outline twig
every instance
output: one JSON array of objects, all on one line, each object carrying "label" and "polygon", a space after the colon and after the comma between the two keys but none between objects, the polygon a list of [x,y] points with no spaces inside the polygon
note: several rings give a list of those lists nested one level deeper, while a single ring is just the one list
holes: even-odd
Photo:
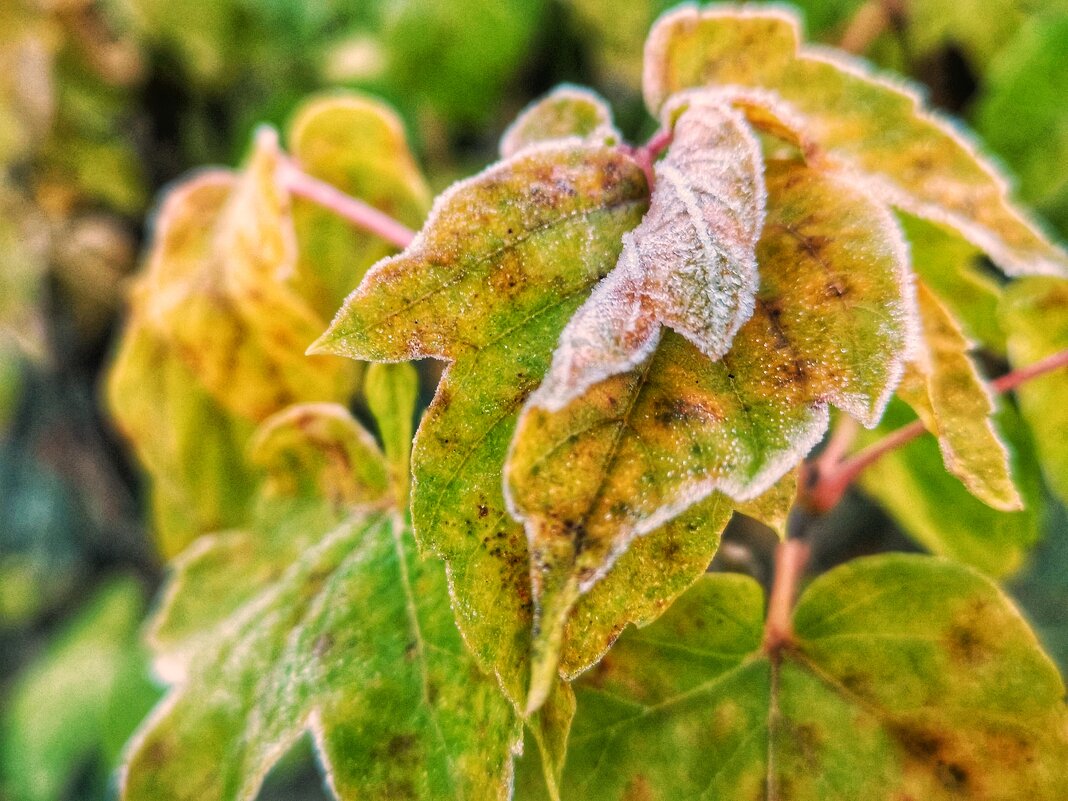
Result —
[{"label": "twig", "polygon": [[[818,513],[825,513],[836,506],[848,488],[861,472],[886,454],[919,437],[925,430],[922,421],[916,420],[894,431],[850,457],[841,459],[834,463],[825,463],[821,458],[806,467],[799,491],[799,501],[805,508]],[[1068,366],[1068,349],[1008,373],[992,381],[990,385],[993,391],[999,394],[1007,392],[1030,380]]]},{"label": "twig", "polygon": [[773,582],[769,596],[768,610],[765,625],[763,645],[764,652],[775,659],[783,649],[792,643],[793,633],[791,615],[799,584],[810,554],[810,545],[802,539],[788,538],[778,546],[775,555],[775,566]]},{"label": "twig", "polygon": [[311,201],[333,212],[358,227],[381,238],[402,249],[408,246],[414,238],[415,232],[403,224],[376,208],[345,193],[333,186],[309,175],[302,170],[291,160],[285,173],[285,183],[291,193]]},{"label": "twig", "polygon": [[657,131],[644,145],[637,147],[626,147],[627,151],[642,169],[646,176],[648,186],[651,193],[655,185],[655,172],[653,166],[659,156],[671,143],[673,136],[673,129],[665,128]]}]

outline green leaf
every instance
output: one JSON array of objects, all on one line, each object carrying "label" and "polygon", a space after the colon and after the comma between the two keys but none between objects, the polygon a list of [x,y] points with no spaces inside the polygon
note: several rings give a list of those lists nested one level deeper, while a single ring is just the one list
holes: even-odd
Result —
[{"label": "green leaf", "polygon": [[549,372],[530,403],[556,412],[594,384],[642,364],[656,348],[665,325],[683,336],[708,358],[716,361],[728,351],[734,336],[753,313],[758,280],[755,249],[764,221],[765,192],[759,143],[741,115],[718,100],[695,93],[667,106],[663,115],[666,126],[675,118],[672,143],[665,158],[655,163],[656,185],[649,210],[638,227],[623,236],[623,248],[616,265],[569,321],[562,334]]},{"label": "green leaf", "polygon": [[974,118],[977,129],[1019,177],[1020,195],[1034,204],[1064,230],[1068,220],[1068,114],[1062,99],[1068,91],[1068,77],[1062,67],[1068,57],[1068,8],[1062,2],[1058,11],[1043,5],[1042,12],[1027,21],[1014,36],[999,40],[1001,48],[984,76],[984,91],[978,100]]},{"label": "green leaf", "polygon": [[908,239],[913,269],[917,275],[947,308],[969,338],[998,354],[1004,354],[1006,348],[1005,335],[997,321],[997,310],[1002,294],[1001,287],[993,278],[982,273],[978,264],[982,256],[981,251],[949,229],[906,214],[900,214],[899,218]]},{"label": "green leaf", "polygon": [[6,779],[6,790],[14,801],[51,801],[65,796],[81,771],[91,767],[92,786],[103,798],[111,772],[116,768],[121,747],[159,695],[147,677],[148,660],[138,643],[137,632],[144,606],[141,589],[134,580],[116,580],[102,587],[53,640],[45,654],[29,666],[12,687],[0,734],[0,772]]},{"label": "green leaf", "polygon": [[[1043,358],[1068,349],[1068,281],[1054,278],[1036,278],[1015,282],[1008,288],[1002,308],[1001,322],[1008,334],[1008,350],[1011,363],[1016,368],[1026,367]],[[1032,379],[1016,389],[1022,413],[1035,435],[1035,447],[1049,485],[1063,499],[1068,501],[1068,441],[1065,436],[1068,426],[1068,410],[1064,402],[1068,394],[1068,369],[1062,367],[1048,374]]]},{"label": "green leaf", "polygon": [[514,509],[526,522],[532,553],[540,626],[534,673],[547,683],[559,651],[561,627],[575,601],[595,584],[634,540],[718,489],[739,500],[752,500],[784,476],[825,433],[831,402],[869,425],[876,423],[902,372],[911,321],[903,240],[892,216],[846,182],[792,162],[770,162],[767,169],[768,219],[756,253],[762,277],[754,314],[737,335],[729,353],[715,363],[674,332],[665,334],[651,358],[634,370],[606,380],[557,413],[530,405],[519,422],[506,476]]},{"label": "green leaf", "polygon": [[426,225],[409,250],[372,268],[318,345],[358,359],[392,361],[434,356],[452,361],[421,424],[414,446],[412,512],[416,536],[422,547],[446,561],[458,624],[480,665],[497,673],[515,703],[525,698],[531,613],[527,546],[522,528],[510,519],[502,494],[501,474],[517,413],[544,373],[560,330],[596,281],[608,271],[618,255],[622,233],[636,226],[648,202],[643,172],[627,157],[606,148],[534,146],[447,191],[438,201]]},{"label": "green leaf", "polygon": [[[152,633],[159,673],[174,686],[132,745],[123,783],[124,799],[253,799],[269,768],[307,731],[311,731],[331,790],[339,799],[449,798],[506,798],[521,724],[493,680],[481,674],[467,652],[451,617],[442,566],[417,558],[410,531],[396,511],[335,501],[377,492],[329,463],[331,454],[363,452],[364,459],[378,458],[378,474],[386,472],[382,457],[366,451],[365,436],[352,421],[342,427],[333,411],[316,430],[334,434],[305,440],[306,458],[272,461],[275,470],[307,472],[309,463],[324,465],[312,494],[288,495],[279,488],[301,486],[275,474],[261,513],[250,528],[203,537],[180,558]],[[299,407],[268,421],[259,437],[262,445],[279,436],[282,446],[302,447],[291,435],[319,413],[317,407]],[[341,480],[351,484],[345,493],[329,490]]]},{"label": "green leaf", "polygon": [[[1016,572],[1040,535],[1044,501],[1041,477],[1030,433],[1010,404],[1002,402],[994,418],[995,426],[1007,442],[1011,463],[1011,471],[1024,504],[1022,512],[998,512],[972,495],[957,478],[946,472],[938,445],[934,438],[925,436],[883,456],[860,475],[860,486],[881,504],[908,535],[932,552],[968,564],[996,578]],[[910,421],[912,417],[903,403],[895,401],[889,407],[879,427],[862,435],[857,444],[869,444]]]},{"label": "green leaf", "polygon": [[928,430],[936,435],[946,469],[958,478],[972,494],[993,508],[1002,511],[1014,511],[1022,508],[1022,502],[1014,486],[1009,466],[1009,456],[991,421],[994,405],[990,392],[968,355],[968,342],[949,313],[923,283],[917,285],[917,298],[923,334],[923,351],[898,391],[898,395],[914,408]]},{"label": "green leaf", "polygon": [[760,587],[739,575],[707,575],[652,627],[625,635],[605,660],[576,684],[579,704],[563,784],[563,799],[708,798],[844,801],[910,798],[1010,801],[1021,798],[1058,799],[1065,785],[1068,748],[1063,683],[1019,614],[994,584],[962,566],[926,557],[891,555],[858,560],[816,579],[803,594],[794,613],[795,640],[773,659],[761,651],[762,609]]},{"label": "green leaf", "polygon": [[797,18],[784,10],[723,5],[701,10],[689,4],[661,18],[650,34],[645,53],[644,93],[648,107],[656,114],[673,93],[696,87],[717,87],[726,97],[741,96],[755,125],[764,124],[769,113],[802,133],[806,150],[851,175],[873,194],[910,213],[957,229],[1009,274],[1042,273],[1064,274],[1068,267],[1068,256],[1044,237],[1007,198],[1005,181],[956,128],[923,109],[917,91],[874,75],[865,63],[834,53],[801,45]]},{"label": "green leaf", "polygon": [[504,132],[500,145],[501,158],[509,158],[525,148],[536,144],[574,138],[591,145],[613,145],[622,141],[622,137],[613,124],[611,111],[605,101],[595,93],[585,88],[565,84],[558,87],[543,97],[531,103]]},{"label": "green leaf", "polygon": [[[303,171],[371,205],[408,226],[419,227],[429,207],[429,190],[408,148],[402,123],[390,107],[370,97],[355,93],[334,92],[316,97],[302,104],[289,127],[287,141],[292,157]],[[298,250],[297,274],[293,284],[325,321],[330,318],[370,265],[395,251],[392,245],[359,229],[336,214],[300,197],[293,200],[292,215]]]}]

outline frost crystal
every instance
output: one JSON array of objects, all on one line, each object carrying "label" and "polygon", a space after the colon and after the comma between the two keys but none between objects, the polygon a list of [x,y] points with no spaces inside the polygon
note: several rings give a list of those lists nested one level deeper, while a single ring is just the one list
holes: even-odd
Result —
[{"label": "frost crystal", "polygon": [[531,402],[555,411],[596,383],[642,362],[655,348],[663,323],[684,336],[713,361],[727,352],[736,333],[752,314],[758,282],[755,250],[764,222],[766,197],[760,146],[742,115],[725,104],[716,93],[687,93],[665,109],[664,118],[667,122],[681,109],[668,155],[655,165],[656,185],[649,211],[638,228],[623,238],[624,245],[615,269],[601,282],[563,331],[549,374]]}]

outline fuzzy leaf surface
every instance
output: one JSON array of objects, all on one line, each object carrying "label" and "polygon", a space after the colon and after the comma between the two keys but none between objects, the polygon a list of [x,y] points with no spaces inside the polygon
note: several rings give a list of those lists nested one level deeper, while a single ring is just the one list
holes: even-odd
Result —
[{"label": "fuzzy leaf surface", "polygon": [[498,673],[506,690],[516,703],[525,695],[531,609],[527,544],[521,527],[508,515],[501,487],[503,464],[518,412],[543,375],[561,329],[588,292],[615,262],[622,233],[636,226],[647,205],[647,187],[639,166],[609,149],[546,145],[530,148],[447,191],[438,201],[423,231],[405,252],[374,267],[340,312],[319,346],[360,359],[394,361],[431,356],[452,361],[420,426],[413,450],[412,515],[420,546],[445,560],[458,623],[479,664]]},{"label": "fuzzy leaf surface", "polygon": [[625,635],[605,660],[576,684],[579,705],[563,782],[563,799],[630,799],[720,798],[787,801],[920,798],[1001,800],[1059,798],[1064,786],[1068,745],[1062,680],[1020,615],[994,584],[965,567],[929,557],[894,555],[860,559],[816,579],[803,594],[794,613],[795,643],[773,662],[761,652],[762,603],[760,587],[748,578],[727,574],[706,576],[652,627]]},{"label": "fuzzy leaf surface", "polygon": [[772,162],[767,169],[768,218],[757,252],[762,277],[754,314],[738,334],[729,353],[714,363],[678,334],[666,332],[652,356],[635,370],[605,380],[557,413],[530,405],[519,422],[507,475],[513,507],[525,521],[532,546],[535,588],[540,605],[540,639],[535,650],[535,674],[549,677],[560,648],[560,625],[579,596],[590,590],[634,540],[718,489],[737,499],[752,500],[782,478],[823,435],[832,403],[870,425],[877,421],[900,376],[911,326],[904,248],[899,229],[888,213],[844,182],[794,162]]},{"label": "fuzzy leaf surface", "polygon": [[[492,680],[481,673],[466,652],[449,610],[445,579],[439,564],[418,559],[410,531],[384,497],[374,506],[353,506],[330,499],[374,495],[375,486],[336,489],[341,482],[358,483],[347,473],[325,465],[313,493],[292,495],[278,474],[296,466],[303,474],[316,459],[307,454],[275,474],[265,489],[260,515],[249,529],[205,536],[180,557],[152,633],[159,673],[174,685],[133,743],[124,775],[124,799],[252,799],[270,767],[308,730],[312,734],[332,792],[338,799],[454,798],[506,798],[520,722]],[[298,407],[266,422],[259,445],[273,457],[282,451],[361,452],[365,460],[377,456],[380,474],[387,472],[382,456],[369,453],[355,423],[342,427],[335,411],[318,430],[334,432],[336,439],[310,438],[302,444],[292,434],[306,428],[318,409]]]},{"label": "fuzzy leaf surface", "polygon": [[921,282],[917,287],[917,300],[922,326],[923,350],[917,364],[913,365],[897,393],[914,408],[928,430],[936,435],[946,469],[960,480],[971,493],[988,505],[1001,511],[1019,511],[1022,502],[1014,486],[1010,470],[1008,454],[991,421],[994,405],[990,392],[968,355],[969,345],[950,313]]},{"label": "fuzzy leaf surface", "polygon": [[[1068,281],[1054,278],[1035,278],[1016,282],[1007,289],[1001,315],[1002,325],[1007,330],[1009,357],[1014,367],[1021,368],[1068,348]],[[1068,410],[1065,403],[1068,392],[1068,369],[1062,368],[1029,381],[1016,390],[1023,416],[1035,434],[1035,446],[1049,485],[1063,499],[1068,499]]]},{"label": "fuzzy leaf surface", "polygon": [[[599,284],[563,330],[550,370],[531,402],[555,412],[599,381],[639,365],[655,350],[663,326],[669,326],[714,361],[727,352],[738,329],[752,316],[758,282],[755,248],[764,223],[765,191],[760,145],[741,114],[719,100],[697,93],[686,99],[673,129],[673,140],[665,158],[655,163],[656,185],[648,212],[636,229],[623,236],[623,249],[614,270]],[[669,121],[677,110],[670,105],[662,116]]]},{"label": "fuzzy leaf surface", "polygon": [[600,96],[585,88],[565,84],[554,89],[525,108],[503,134],[499,149],[502,158],[509,158],[525,148],[541,143],[575,138],[592,145],[612,145],[622,141],[622,137],[614,125],[610,108]]},{"label": "fuzzy leaf surface", "polygon": [[[372,270],[338,316],[319,346],[357,358],[393,360],[430,356],[451,360],[417,434],[413,457],[412,511],[416,535],[422,547],[445,559],[457,622],[480,665],[497,673],[508,696],[518,705],[526,701],[533,606],[530,593],[529,553],[524,529],[511,518],[502,491],[501,476],[518,413],[547,370],[558,335],[581,301],[618,259],[621,236],[638,224],[647,204],[647,187],[639,166],[615,151],[587,147],[535,146],[448,191],[438,202],[424,231],[408,250]],[[595,663],[629,622],[649,623],[708,566],[732,509],[722,496],[645,536],[574,610],[574,620],[564,638],[563,671],[573,676]]]},{"label": "fuzzy leaf surface", "polygon": [[655,115],[673,93],[697,87],[717,87],[728,93],[739,91],[753,100],[753,89],[768,93],[758,105],[790,118],[827,160],[849,174],[879,198],[912,214],[951,226],[987,253],[1002,269],[1011,274],[1043,273],[1064,274],[1068,269],[1068,255],[1054,245],[1008,200],[1006,180],[955,127],[924,109],[919,94],[911,87],[876,76],[866,63],[812,46],[801,46],[798,18],[785,10],[725,5],[704,9],[686,5],[663,16],[652,29],[645,50],[644,92],[647,105]]}]

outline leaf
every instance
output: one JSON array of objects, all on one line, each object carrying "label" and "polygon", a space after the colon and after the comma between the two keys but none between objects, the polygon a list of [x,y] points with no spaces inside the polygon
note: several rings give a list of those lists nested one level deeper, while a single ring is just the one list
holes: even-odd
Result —
[{"label": "leaf", "polygon": [[[397,510],[324,502],[313,496],[270,496],[252,528],[203,537],[180,558],[152,632],[159,673],[175,685],[132,745],[122,787],[124,799],[252,799],[269,769],[305,731],[311,731],[332,792],[340,799],[476,797],[505,799],[508,795],[512,749],[518,746],[519,722],[493,681],[483,676],[468,656],[449,612],[445,579],[438,564],[419,560]],[[314,451],[353,453],[366,447],[355,423],[339,425],[338,411],[329,413],[318,431],[335,433],[335,442],[319,436],[302,444],[310,452],[288,465],[326,464],[316,483],[330,497],[364,497],[376,487],[364,487]],[[291,435],[319,413],[316,407],[300,407],[268,420],[258,437],[262,447],[279,436],[282,444],[300,445]],[[365,451],[365,459],[377,458],[379,475],[386,471],[382,457]],[[328,490],[341,480],[351,483],[346,493]],[[295,486],[275,476],[272,486]]]},{"label": "leaf", "polygon": [[[1068,281],[1054,278],[1020,280],[1007,289],[1000,320],[1008,333],[1008,350],[1011,363],[1016,368],[1026,367],[1043,358],[1068,349]],[[1068,445],[1064,433],[1068,428],[1068,413],[1064,401],[1068,388],[1068,370],[1062,368],[1033,379],[1016,389],[1022,414],[1035,435],[1035,447],[1049,485],[1063,499],[1068,500]]]},{"label": "leaf", "polygon": [[[274,132],[261,128],[246,172],[232,179],[232,189],[218,213],[185,212],[188,216],[161,220],[160,227],[175,226],[162,237],[200,236],[203,248],[185,264],[166,264],[166,250],[157,250],[148,269],[156,275],[156,285],[147,296],[148,314],[158,331],[169,338],[187,366],[223,407],[256,422],[294,402],[342,399],[351,391],[351,367],[340,360],[306,358],[304,352],[324,326],[321,318],[285,283],[296,271],[297,254],[288,193],[281,180],[281,155]],[[195,225],[195,233],[180,228]]]},{"label": "leaf", "polygon": [[[922,437],[882,457],[861,474],[860,486],[886,509],[905,533],[932,552],[972,566],[994,577],[1006,576],[1015,572],[1040,536],[1044,502],[1041,476],[1035,457],[1031,434],[1010,405],[1003,402],[993,420],[1008,445],[1012,473],[1025,507],[1020,512],[998,512],[972,495],[958,479],[946,472],[937,443],[932,437]],[[868,444],[909,422],[912,417],[903,403],[894,400],[889,407],[879,428],[861,435],[857,445]]]},{"label": "leaf", "polygon": [[897,394],[917,411],[927,429],[936,435],[946,469],[962,481],[970,492],[992,508],[1002,511],[1014,511],[1022,508],[1022,502],[1013,483],[1006,450],[991,422],[994,405],[990,392],[968,356],[968,342],[946,309],[921,282],[917,287],[917,298],[922,326],[925,350]]},{"label": "leaf", "polygon": [[1006,346],[1004,333],[997,322],[997,311],[1003,290],[992,277],[983,274],[978,264],[982,256],[981,252],[949,229],[903,213],[899,218],[908,240],[913,270],[926,286],[950,312],[969,339],[977,341],[985,348],[999,354],[1004,354]]},{"label": "leaf", "polygon": [[[391,108],[371,97],[352,92],[330,92],[303,103],[289,127],[287,140],[292,157],[304,172],[366,202],[404,224],[417,227],[423,220],[429,205],[429,190],[408,148],[402,123]],[[292,206],[293,223],[299,251],[294,286],[324,321],[330,318],[370,265],[395,251],[394,246],[353,226],[350,222],[304,198],[294,198]]]},{"label": "leaf", "polygon": [[912,325],[904,245],[893,217],[846,182],[792,162],[770,162],[767,169],[768,217],[757,252],[762,278],[754,315],[737,335],[729,353],[715,363],[678,335],[666,333],[653,356],[635,370],[606,380],[557,413],[530,405],[519,420],[506,477],[514,512],[526,521],[540,625],[535,651],[535,675],[548,682],[559,651],[560,627],[580,594],[589,591],[633,541],[717,490],[741,500],[753,500],[785,475],[824,436],[831,402],[869,425],[876,423],[900,376]]},{"label": "leaf", "polygon": [[1020,194],[1063,230],[1068,222],[1068,131],[1068,115],[1061,100],[1068,91],[1068,78],[1060,67],[1068,55],[1068,4],[1058,2],[1059,10],[1045,5],[1011,35],[998,38],[999,51],[984,75],[984,91],[977,101],[974,117],[976,128],[1019,177]]},{"label": "leaf", "polygon": [[1003,800],[1059,798],[1066,779],[1068,743],[1062,681],[1021,617],[994,584],[962,566],[927,557],[892,555],[856,560],[812,581],[794,612],[795,642],[771,660],[761,651],[762,607],[759,587],[749,578],[729,574],[707,575],[654,626],[627,634],[600,665],[577,683],[579,709],[572,734],[562,793],[564,799],[683,798],[778,799],[782,801],[922,798]]},{"label": "leaf", "polygon": [[[418,431],[413,456],[413,517],[417,539],[425,549],[445,560],[457,622],[472,653],[485,670],[496,672],[508,697],[519,707],[526,702],[532,613],[527,543],[522,528],[510,518],[502,492],[501,474],[518,412],[545,372],[558,335],[584,295],[616,262],[621,234],[638,224],[647,196],[643,173],[622,154],[598,148],[537,145],[455,187],[440,198],[423,231],[407,251],[373,268],[317,346],[358,358],[397,360],[430,356],[452,360]],[[576,608],[565,638],[564,670],[575,676],[598,660],[629,622],[648,623],[704,571],[715,552],[719,534],[730,515],[730,504],[720,496],[644,537]]]},{"label": "leaf", "polygon": [[650,34],[645,51],[644,93],[647,105],[655,114],[675,92],[698,87],[718,87],[726,96],[738,90],[752,102],[761,100],[752,90],[766,90],[764,111],[791,116],[828,163],[844,171],[873,194],[907,212],[952,227],[985,252],[1008,274],[1067,272],[1068,256],[1044,237],[1007,198],[1006,182],[990,163],[954,127],[922,108],[919,94],[911,88],[875,75],[864,62],[799,43],[798,19],[781,9],[722,5],[702,10],[688,4],[660,18]]},{"label": "leaf", "polygon": [[500,145],[501,158],[509,158],[525,148],[537,144],[574,138],[591,145],[611,145],[621,143],[622,137],[613,124],[611,112],[605,101],[595,93],[584,88],[567,84],[563,84],[529,105],[504,132]]},{"label": "leaf", "polygon": [[67,796],[82,770],[86,772],[81,780],[104,796],[111,771],[116,767],[121,747],[158,695],[147,678],[147,657],[138,646],[137,631],[143,610],[141,588],[132,580],[120,578],[103,586],[58,634],[41,657],[30,664],[12,688],[0,733],[0,767],[6,780],[5,787],[15,801],[48,801]]},{"label": "leaf", "polygon": [[764,223],[765,194],[760,145],[740,114],[719,102],[696,93],[664,109],[666,125],[677,114],[671,146],[665,158],[655,164],[656,186],[649,210],[637,228],[623,236],[623,249],[615,268],[595,289],[564,329],[549,372],[530,402],[556,412],[597,382],[638,366],[656,349],[663,324],[674,329],[713,361],[726,354],[737,331],[752,316],[758,282],[755,247]]},{"label": "leaf", "polygon": [[498,674],[506,691],[516,704],[525,696],[530,618],[528,554],[522,529],[508,516],[501,490],[501,473],[518,410],[543,376],[559,332],[592,286],[615,263],[622,234],[637,225],[648,198],[641,168],[624,156],[606,148],[535,146],[446,191],[438,200],[423,230],[405,252],[374,267],[340,312],[318,346],[355,358],[388,361],[433,357],[451,360],[417,434],[413,454],[412,516],[420,546],[445,560],[458,624],[479,665]]},{"label": "leaf", "polygon": [[190,263],[195,264],[207,245],[205,232],[195,226],[200,217],[215,214],[224,205],[231,186],[229,177],[218,172],[207,172],[171,192],[160,211],[153,244],[156,253],[150,268],[134,286],[130,301],[130,318],[109,371],[106,396],[115,425],[134,448],[140,463],[152,479],[151,493],[156,539],[164,556],[174,556],[197,534],[243,522],[256,483],[243,461],[243,451],[253,427],[251,422],[226,411],[199,383],[164,334],[157,330],[148,307],[153,297],[166,292],[170,282],[181,277]]}]

